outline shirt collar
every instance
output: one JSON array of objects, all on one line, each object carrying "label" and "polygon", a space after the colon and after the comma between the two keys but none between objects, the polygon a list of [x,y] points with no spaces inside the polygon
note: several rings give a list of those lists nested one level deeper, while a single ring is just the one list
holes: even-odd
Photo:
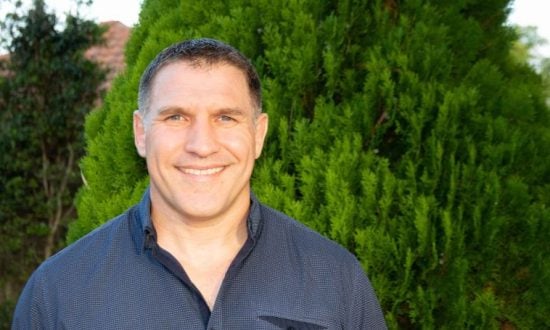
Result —
[{"label": "shirt collar", "polygon": [[[146,249],[151,248],[156,244],[156,232],[152,222],[150,210],[151,210],[150,188],[147,188],[143,195],[143,196],[137,207],[136,221],[138,226],[134,232],[133,230],[134,239],[136,243],[136,247],[140,252]],[[247,226],[249,238],[255,243],[260,235],[263,222],[261,211],[260,204],[256,196],[251,191],[250,198],[250,207],[247,219]]]}]

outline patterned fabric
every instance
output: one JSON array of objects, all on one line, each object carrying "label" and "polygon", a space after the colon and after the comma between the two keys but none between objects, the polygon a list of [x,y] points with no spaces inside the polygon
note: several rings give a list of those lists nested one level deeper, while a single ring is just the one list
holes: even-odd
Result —
[{"label": "patterned fabric", "polygon": [[148,190],[140,203],[63,250],[43,263],[30,278],[17,305],[12,329],[272,329],[385,329],[386,325],[377,299],[368,280],[355,257],[339,245],[325,238],[285,215],[261,204],[253,195],[248,220],[249,237],[227,272],[217,297],[213,310],[209,310],[202,296],[189,280],[181,267],[169,253],[158,247],[149,214],[150,197]]}]

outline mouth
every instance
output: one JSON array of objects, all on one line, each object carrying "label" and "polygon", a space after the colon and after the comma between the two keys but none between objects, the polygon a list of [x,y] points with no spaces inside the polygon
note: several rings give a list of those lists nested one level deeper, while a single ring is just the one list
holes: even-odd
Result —
[{"label": "mouth", "polygon": [[180,172],[181,171],[186,174],[197,176],[207,176],[216,174],[222,171],[222,170],[226,167],[222,166],[220,167],[216,167],[203,169],[189,168],[180,168]]}]

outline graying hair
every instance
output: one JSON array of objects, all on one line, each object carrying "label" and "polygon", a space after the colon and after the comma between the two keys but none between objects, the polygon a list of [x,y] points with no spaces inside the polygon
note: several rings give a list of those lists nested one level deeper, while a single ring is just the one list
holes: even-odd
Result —
[{"label": "graying hair", "polygon": [[152,83],[156,75],[164,66],[178,61],[182,61],[198,67],[206,65],[223,64],[228,64],[233,66],[242,71],[245,76],[253,106],[256,108],[256,114],[261,113],[261,106],[262,100],[260,79],[255,69],[249,60],[235,48],[229,45],[217,40],[206,38],[187,40],[170,46],[158,54],[150,63],[145,70],[141,77],[139,88],[138,101],[139,111],[143,116],[147,113],[149,105]]}]

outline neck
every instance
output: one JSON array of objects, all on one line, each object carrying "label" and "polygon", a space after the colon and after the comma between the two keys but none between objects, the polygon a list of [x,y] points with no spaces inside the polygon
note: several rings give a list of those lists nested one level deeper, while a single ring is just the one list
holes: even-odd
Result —
[{"label": "neck", "polygon": [[208,306],[212,311],[219,290],[226,272],[229,266],[244,244],[248,235],[246,218],[248,212],[237,218],[229,218],[197,222],[184,221],[159,217],[152,212],[153,222],[156,228],[158,244],[165,250],[171,253],[181,265],[190,279],[202,294]]},{"label": "neck", "polygon": [[160,246],[173,253],[179,250],[179,253],[191,252],[196,249],[203,250],[206,248],[210,251],[213,249],[220,248],[226,249],[233,246],[242,246],[247,238],[247,233],[246,214],[239,219],[228,219],[206,220],[200,223],[177,220],[172,220],[153,216],[153,221],[157,235],[157,239]]},{"label": "neck", "polygon": [[157,234],[157,241],[159,245],[176,256],[182,257],[194,255],[199,251],[209,251],[214,254],[219,249],[231,253],[236,253],[245,242],[248,234],[247,229],[247,218],[250,204],[248,195],[242,203],[238,203],[239,207],[233,208],[223,214],[208,218],[191,218],[163,205],[152,196],[151,213],[152,220]]}]

